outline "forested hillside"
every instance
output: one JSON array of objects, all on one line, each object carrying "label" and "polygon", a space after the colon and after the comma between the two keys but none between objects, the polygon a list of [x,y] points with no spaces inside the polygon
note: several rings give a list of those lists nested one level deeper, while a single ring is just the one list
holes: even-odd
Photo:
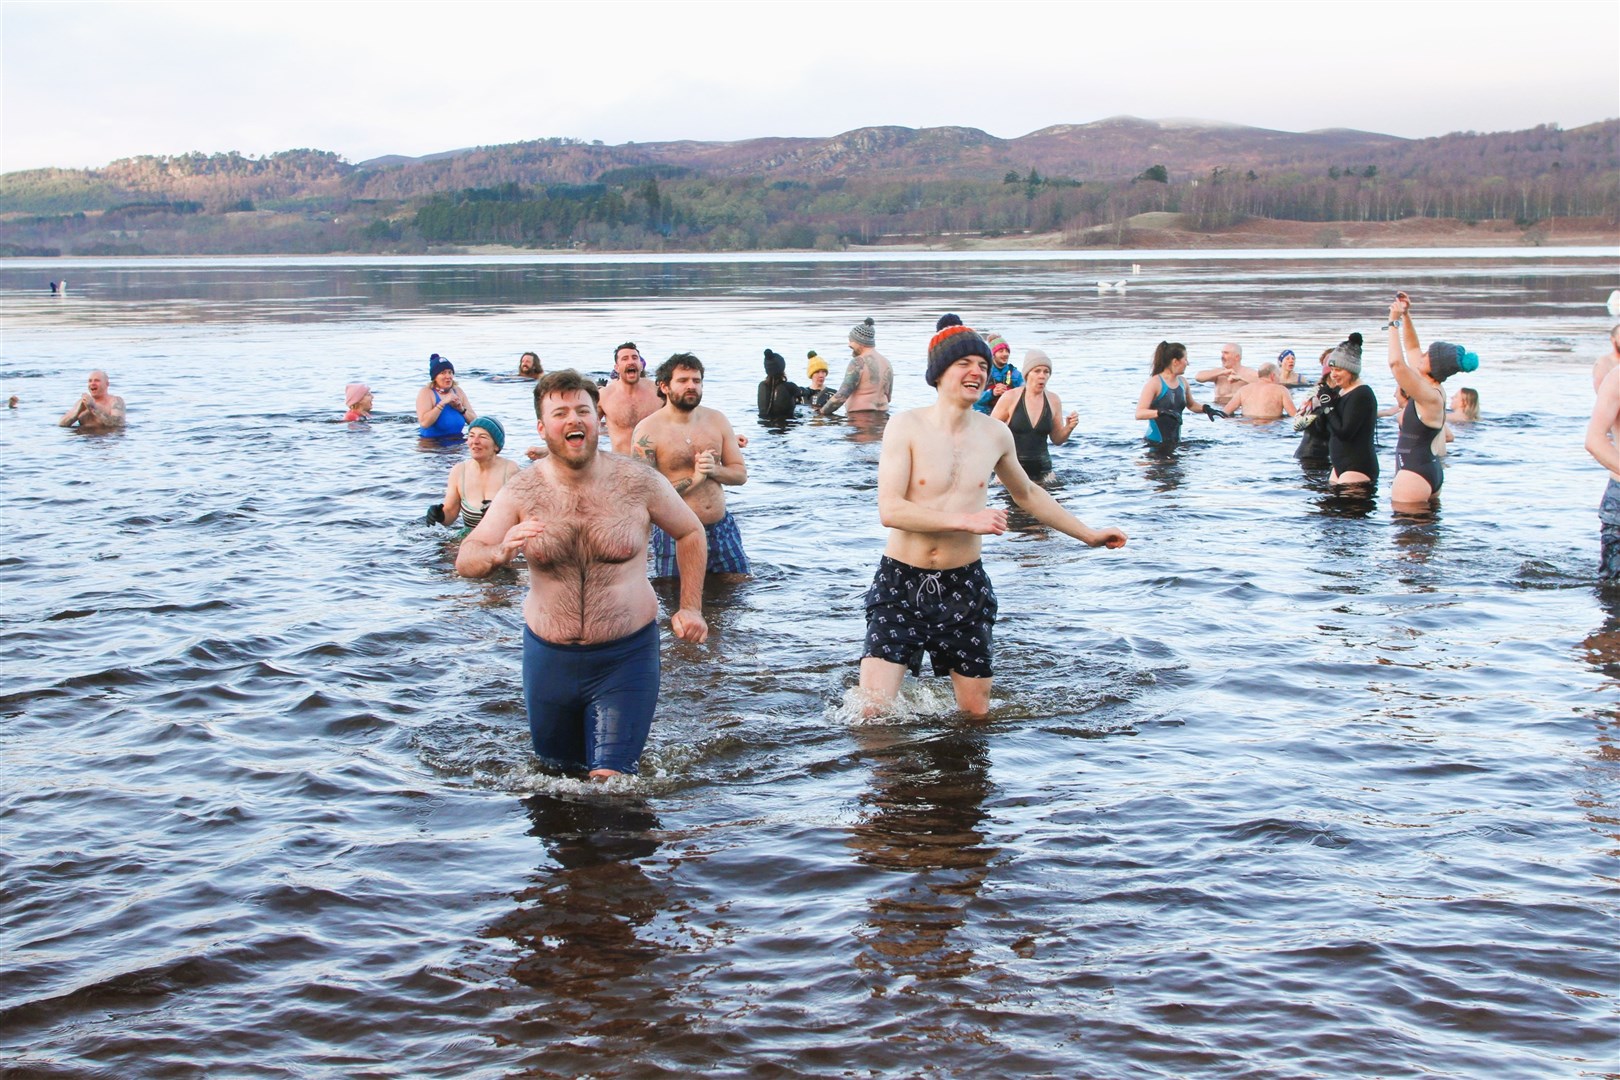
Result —
[{"label": "forested hillside", "polygon": [[1185,229],[1214,231],[1256,219],[1317,223],[1394,222],[1414,218],[1511,223],[1527,231],[1552,218],[1593,219],[1620,226],[1620,120],[1564,131],[1552,125],[1511,133],[1458,133],[1419,141],[1353,131],[1290,133],[1234,126],[1117,119],[1056,127],[1007,141],[970,128],[864,128],[827,139],[758,139],[735,143],[685,142],[614,146],[555,139],[353,164],[325,151],[293,150],[258,158],[229,153],[129,158],[96,170],[44,170],[0,175],[0,254],[412,252],[480,244],[646,250],[833,249],[851,245],[1056,234],[1067,244],[1127,244],[1139,214],[1175,215]]}]

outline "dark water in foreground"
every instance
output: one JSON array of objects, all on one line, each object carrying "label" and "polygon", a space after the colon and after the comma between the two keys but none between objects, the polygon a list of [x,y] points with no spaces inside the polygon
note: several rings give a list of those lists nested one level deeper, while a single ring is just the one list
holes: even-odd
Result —
[{"label": "dark water in foreground", "polygon": [[[108,263],[0,266],[4,324],[0,424],[12,531],[0,570],[0,1076],[1212,1076],[1599,1076],[1619,1073],[1616,853],[1620,848],[1620,599],[1593,586],[1601,473],[1581,449],[1591,359],[1604,347],[1613,254],[1530,258],[1157,259],[1121,295],[1094,290],[1125,267],[1073,262]],[[457,452],[421,452],[404,417],[432,350],[454,358],[477,408],[503,418],[521,446],[528,386],[492,380],[532,346],[552,365],[602,369],[625,337],[656,357],[690,347],[711,364],[708,398],[753,439],[735,507],[758,578],[709,592],[710,643],[664,643],[664,697],[640,780],[605,793],[536,770],[519,701],[520,579],[459,580],[444,535],[419,523]],[[1091,523],[1118,522],[1133,538],[1123,552],[1092,552],[1029,521],[985,549],[1001,602],[994,715],[965,723],[933,680],[908,690],[900,717],[862,724],[844,707],[862,638],[861,598],[883,543],[873,498],[878,432],[818,420],[767,431],[749,415],[762,347],[840,357],[847,327],[871,313],[907,407],[928,401],[920,357],[941,310],[1054,356],[1054,389],[1083,416],[1075,444],[1055,451],[1060,498]],[[1199,369],[1232,337],[1255,363],[1289,344],[1306,359],[1355,328],[1373,338],[1394,287],[1413,293],[1421,332],[1475,348],[1486,420],[1458,431],[1439,514],[1417,521],[1333,497],[1294,463],[1287,431],[1188,420],[1193,441],[1171,462],[1147,459],[1131,411],[1159,338],[1186,340]],[[126,434],[83,438],[52,426],[96,365],[131,402]],[[365,431],[335,423],[345,381],[371,381],[383,419]],[[1381,399],[1391,386],[1375,343],[1367,367]]]}]

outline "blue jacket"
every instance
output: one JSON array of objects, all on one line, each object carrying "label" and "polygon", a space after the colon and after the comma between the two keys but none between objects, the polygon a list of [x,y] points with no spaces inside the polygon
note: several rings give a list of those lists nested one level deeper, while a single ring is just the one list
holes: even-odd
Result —
[{"label": "blue jacket", "polygon": [[975,410],[988,415],[992,412],[997,399],[993,392],[993,384],[1000,383],[1010,388],[1024,386],[1024,379],[1019,369],[1010,362],[1004,366],[997,366],[992,362],[989,372],[989,383],[974,406]]}]

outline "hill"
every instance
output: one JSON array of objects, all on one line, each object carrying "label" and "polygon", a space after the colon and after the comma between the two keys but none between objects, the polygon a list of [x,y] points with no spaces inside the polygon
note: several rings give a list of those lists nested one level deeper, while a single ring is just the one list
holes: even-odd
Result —
[{"label": "hill", "polygon": [[1228,230],[1246,221],[1393,222],[1413,217],[1512,223],[1524,231],[1552,218],[1593,218],[1606,228],[1620,223],[1620,120],[1565,131],[1549,124],[1517,133],[1462,133],[1417,140],[1351,130],[1294,133],[1204,121],[1116,117],[1088,124],[1051,126],[1011,140],[966,127],[867,127],[826,138],[761,138],[732,142],[681,141],[610,146],[560,138],[349,163],[330,151],[292,150],[257,158],[228,153],[136,157],[91,170],[38,170],[0,175],[0,253],[220,253],[417,250],[464,244],[662,249],[798,248],[1055,234],[1066,243],[1122,244],[1143,213],[1174,214],[1192,232]]}]

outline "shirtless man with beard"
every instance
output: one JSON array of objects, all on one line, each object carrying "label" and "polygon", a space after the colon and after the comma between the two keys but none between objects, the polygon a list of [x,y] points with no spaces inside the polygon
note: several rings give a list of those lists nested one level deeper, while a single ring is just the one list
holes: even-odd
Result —
[{"label": "shirtless man with beard", "polygon": [[598,390],[593,381],[570,369],[544,375],[533,390],[539,429],[550,452],[501,488],[477,528],[463,540],[455,566],[462,576],[485,577],[522,552],[530,574],[530,589],[524,603],[523,690],[535,753],[548,764],[587,769],[593,779],[635,772],[650,729],[659,689],[658,601],[643,570],[649,532],[655,525],[671,536],[681,570],[680,607],[670,620],[671,631],[682,640],[700,644],[708,635],[701,609],[706,543],[700,522],[664,478],[634,459],[599,452]]},{"label": "shirtless man with beard", "polygon": [[633,454],[633,431],[642,420],[660,408],[661,403],[655,386],[645,378],[645,362],[634,342],[626,342],[615,349],[614,366],[618,379],[609,381],[600,391],[600,404],[607,420],[607,427],[613,451],[627,456]]},{"label": "shirtless man with beard", "polygon": [[980,561],[982,536],[1007,532],[1007,510],[987,507],[988,480],[993,472],[1016,503],[1041,522],[1092,547],[1122,548],[1128,538],[1119,528],[1093,529],[1064,509],[1020,466],[1009,427],[973,409],[988,381],[991,350],[977,333],[961,324],[945,325],[929,344],[926,380],[938,392],[935,404],[905,412],[888,422],[878,469],[879,518],[889,531],[885,552],[866,597],[867,633],[859,680],[869,715],[888,709],[896,697],[908,668],[920,675],[922,654],[928,651],[935,675],[949,671],[958,707],[971,716],[985,716],[990,704],[992,631],[997,609],[995,593]]},{"label": "shirtless man with beard", "polygon": [[[707,542],[707,572],[725,581],[740,581],[751,573],[733,515],[727,511],[724,485],[743,485],[748,479],[736,434],[726,417],[716,410],[701,406],[704,370],[701,360],[689,353],[678,353],[666,360],[656,372],[657,383],[666,400],[664,407],[642,421],[634,432],[635,454],[658,470],[674,487],[705,527]],[[652,536],[654,578],[684,576],[669,536],[654,528]]]}]

